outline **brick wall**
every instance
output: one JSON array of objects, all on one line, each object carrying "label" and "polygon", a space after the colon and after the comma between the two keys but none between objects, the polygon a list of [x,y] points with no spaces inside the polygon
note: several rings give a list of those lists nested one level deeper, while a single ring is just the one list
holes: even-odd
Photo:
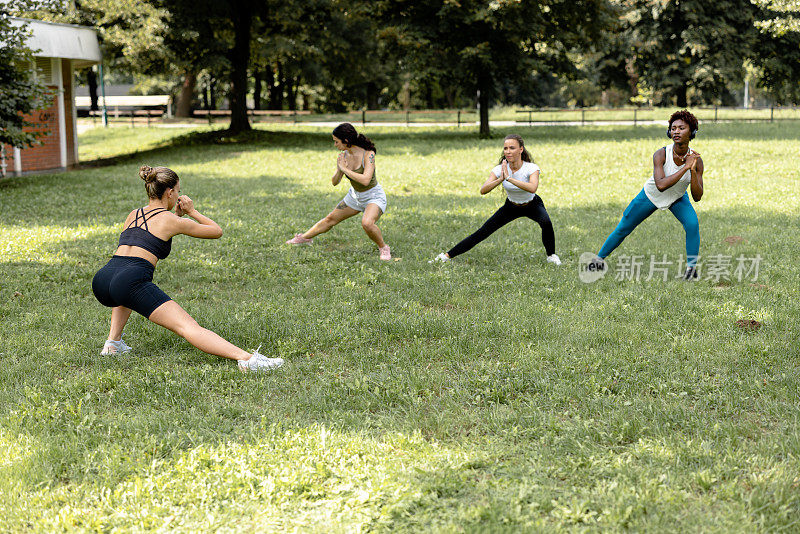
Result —
[{"label": "brick wall", "polygon": [[[21,153],[22,173],[52,169],[57,169],[61,167],[58,112],[57,97],[57,87],[48,86],[52,96],[48,99],[50,105],[47,109],[35,111],[25,116],[27,120],[46,127],[47,131],[46,135],[39,138],[40,144],[32,147],[23,149]],[[42,127],[34,127],[27,130],[42,130]],[[13,170],[13,166],[8,169]]]}]

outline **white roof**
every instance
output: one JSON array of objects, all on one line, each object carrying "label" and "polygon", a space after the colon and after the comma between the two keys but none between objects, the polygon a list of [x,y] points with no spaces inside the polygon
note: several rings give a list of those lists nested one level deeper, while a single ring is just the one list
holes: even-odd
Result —
[{"label": "white roof", "polygon": [[26,44],[34,51],[33,56],[38,57],[62,58],[75,60],[75,67],[83,67],[98,63],[103,59],[95,30],[89,27],[24,19],[12,18],[12,23],[19,25],[26,24],[32,35]]}]

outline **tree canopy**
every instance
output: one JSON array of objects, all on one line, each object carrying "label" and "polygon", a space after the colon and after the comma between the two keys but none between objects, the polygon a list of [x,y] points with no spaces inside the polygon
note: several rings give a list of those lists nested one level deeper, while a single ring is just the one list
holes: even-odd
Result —
[{"label": "tree canopy", "polygon": [[29,130],[28,126],[38,126],[26,120],[24,115],[41,107],[45,94],[45,87],[37,81],[34,74],[32,50],[26,45],[29,35],[25,24],[13,21],[10,16],[11,6],[0,2],[0,145],[8,145],[20,148],[32,145],[44,133],[39,130]]},{"label": "tree canopy", "polygon": [[97,27],[107,62],[117,71],[169,80],[178,100],[178,115],[189,115],[201,90],[203,105],[214,109],[222,95],[231,111],[231,132],[249,130],[247,107],[332,112],[369,108],[480,108],[481,135],[488,135],[488,107],[497,104],[572,106],[644,104],[666,105],[733,104],[738,102],[747,75],[760,94],[779,102],[798,102],[800,95],[796,81],[800,75],[800,0],[577,0],[573,1],[471,0],[277,0],[216,2],[212,0],[74,0],[71,10],[35,9],[30,16]]}]

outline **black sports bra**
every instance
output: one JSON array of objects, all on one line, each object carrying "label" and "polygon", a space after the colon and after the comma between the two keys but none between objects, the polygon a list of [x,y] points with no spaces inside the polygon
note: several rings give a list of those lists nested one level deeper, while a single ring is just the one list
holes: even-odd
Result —
[{"label": "black sports bra", "polygon": [[[167,257],[171,250],[171,238],[167,241],[161,239],[149,232],[147,225],[147,221],[154,216],[162,212],[169,211],[163,208],[157,208],[145,214],[144,209],[140,207],[136,212],[136,219],[132,221],[128,227],[124,229],[119,238],[119,245],[127,245],[140,247],[152,253],[159,259],[163,259]],[[143,225],[139,226],[140,217]]]}]

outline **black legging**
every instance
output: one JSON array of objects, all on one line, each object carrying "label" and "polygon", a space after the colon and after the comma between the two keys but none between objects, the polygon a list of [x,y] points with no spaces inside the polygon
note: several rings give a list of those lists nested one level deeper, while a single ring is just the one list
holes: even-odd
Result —
[{"label": "black legging", "polygon": [[447,254],[452,258],[468,251],[476,245],[487,238],[501,227],[520,217],[527,217],[539,224],[542,230],[542,240],[548,256],[555,254],[555,239],[553,227],[548,214],[541,199],[537,194],[531,202],[525,205],[517,205],[507,199],[503,205],[475,232],[454,246]]}]

